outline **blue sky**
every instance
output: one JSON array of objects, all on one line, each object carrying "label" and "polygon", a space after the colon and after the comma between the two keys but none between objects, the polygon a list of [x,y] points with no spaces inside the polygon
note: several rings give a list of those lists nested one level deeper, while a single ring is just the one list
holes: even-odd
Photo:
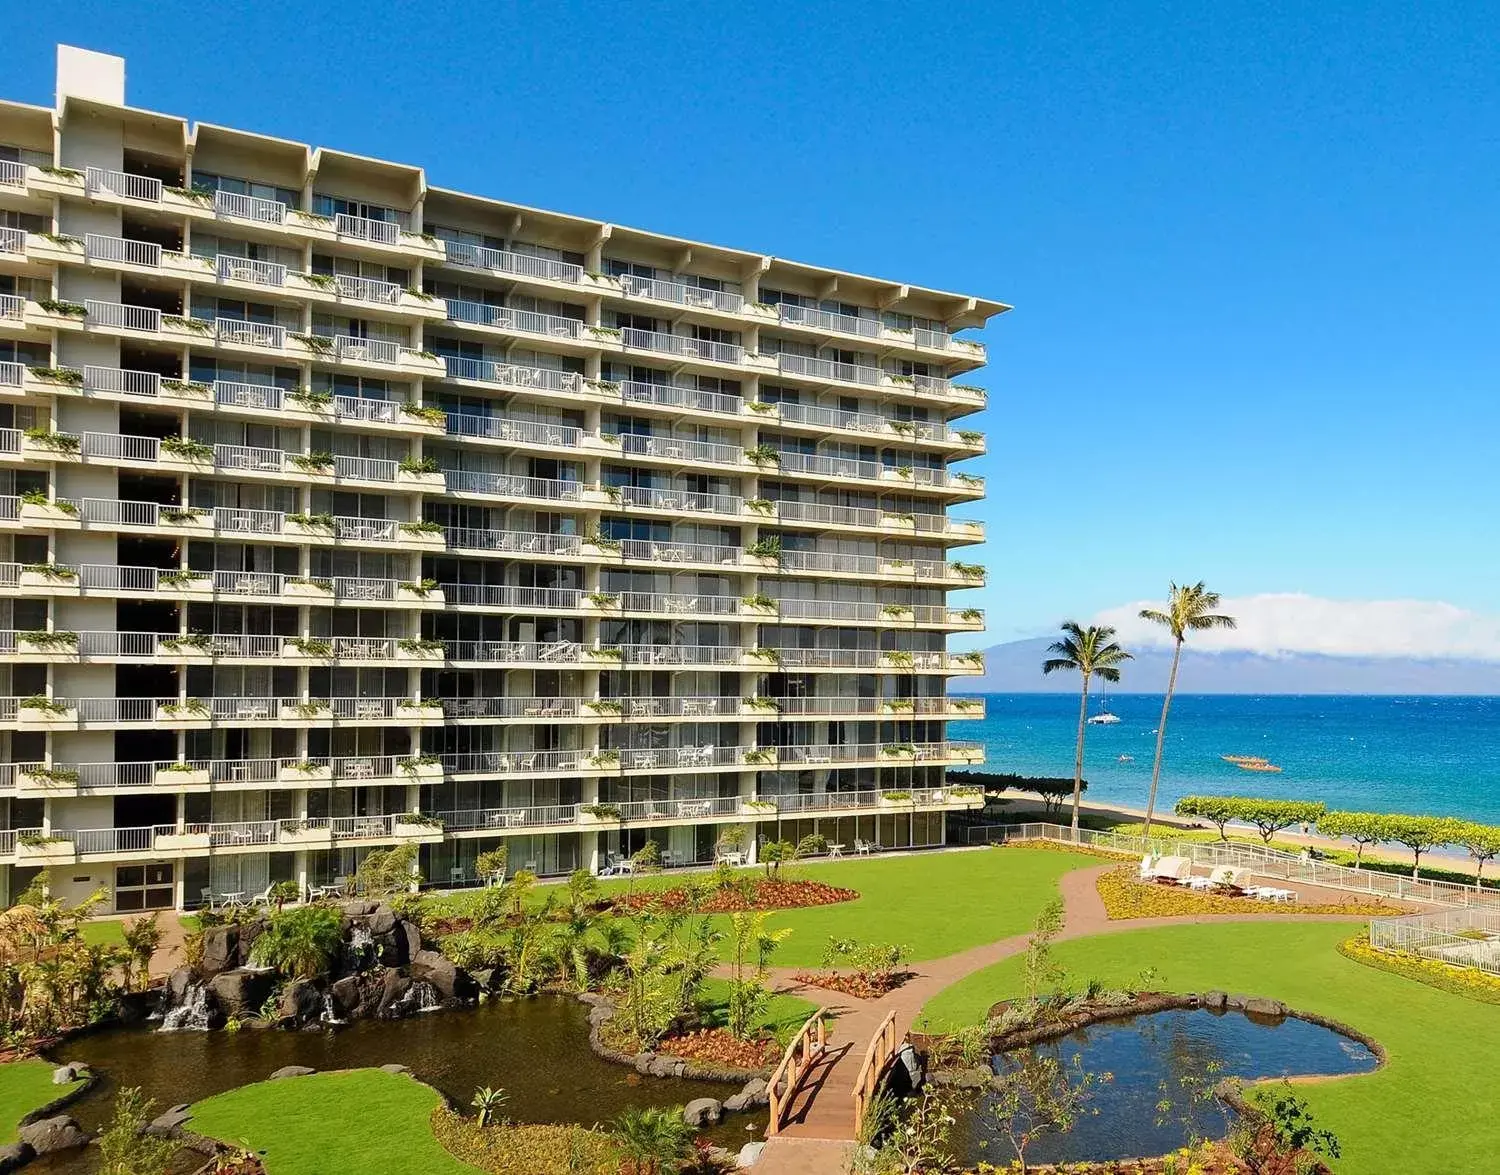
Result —
[{"label": "blue sky", "polygon": [[1162,593],[1168,579],[1204,579],[1231,597],[1287,592],[1340,599],[1445,601],[1466,613],[1496,614],[1496,360],[1500,291],[1495,225],[1500,63],[1496,5],[1011,3],[1003,5],[378,4],[291,14],[290,5],[74,3],[17,5],[8,14],[4,97],[50,102],[56,40],[124,55],[132,104],[427,166],[432,182],[697,238],[999,299],[1017,306],[987,329],[990,454],[975,466],[988,477],[989,642]]}]

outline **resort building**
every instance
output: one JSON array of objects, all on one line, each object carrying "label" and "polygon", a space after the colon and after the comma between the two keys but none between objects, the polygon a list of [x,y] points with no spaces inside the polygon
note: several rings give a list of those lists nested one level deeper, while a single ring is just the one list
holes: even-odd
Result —
[{"label": "resort building", "polygon": [[944,789],[946,767],[977,762],[979,749],[949,742],[947,722],[982,713],[948,688],[982,668],[976,655],[947,652],[948,634],[980,630],[982,617],[949,596],[983,579],[962,557],[984,528],[949,511],[982,497],[982,480],[954,468],[985,446],[962,422],[986,400],[964,377],[985,362],[984,346],[956,335],[1007,309],[1003,305],[431,187],[424,170],[125,106],[124,60],[60,46],[56,108],[0,102],[0,899],[48,868],[54,894],[72,898],[105,884],[118,911],[191,906],[284,881],[330,885],[373,849],[418,841],[428,884],[473,884],[476,854],[506,843],[512,870],[604,869],[654,840],[670,865],[713,861],[727,826],[745,825],[745,849],[818,831],[845,850],[942,844],[947,811],[979,802]]}]

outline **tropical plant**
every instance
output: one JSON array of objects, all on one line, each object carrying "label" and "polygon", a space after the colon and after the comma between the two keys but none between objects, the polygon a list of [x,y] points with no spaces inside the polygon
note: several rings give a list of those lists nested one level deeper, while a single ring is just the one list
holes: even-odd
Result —
[{"label": "tropical plant", "polygon": [[96,1141],[99,1153],[99,1163],[96,1169],[99,1175],[156,1175],[170,1169],[172,1161],[181,1148],[180,1141],[145,1133],[145,1128],[153,1118],[154,1102],[145,1098],[138,1087],[122,1088],[116,1095],[113,1113],[108,1125],[101,1131]]},{"label": "tropical plant", "polygon": [[274,883],[270,886],[267,895],[270,901],[274,902],[278,914],[282,912],[286,903],[296,901],[301,895],[301,888],[296,881],[288,880],[283,880]]},{"label": "tropical plant", "polygon": [[753,1040],[757,1034],[770,1002],[770,991],[766,983],[768,961],[779,945],[791,932],[791,928],[769,929],[766,924],[770,913],[761,911],[737,911],[729,917],[730,963],[731,974],[726,1027],[739,1040]]},{"label": "tropical plant", "polygon": [[508,847],[503,844],[495,849],[479,853],[475,861],[476,876],[487,882],[497,878],[503,880],[508,866]]},{"label": "tropical plant", "polygon": [[373,850],[364,859],[354,876],[355,887],[361,892],[370,896],[388,895],[405,891],[420,882],[421,876],[417,866],[420,847],[415,843],[409,843],[392,848]]},{"label": "tropical plant", "polygon": [[502,1109],[509,1098],[503,1089],[484,1086],[476,1090],[470,1104],[477,1110],[477,1125],[482,1129],[490,1124],[492,1118]]},{"label": "tropical plant", "polygon": [[138,918],[123,927],[125,951],[122,961],[125,990],[132,990],[136,985],[134,981],[138,979],[142,988],[149,983],[149,964],[163,937],[163,931],[158,922],[159,915],[155,913],[148,916]]},{"label": "tropical plant", "polygon": [[1109,1074],[1085,1073],[1077,1056],[1067,1068],[1055,1056],[1023,1048],[1003,1071],[992,1079],[987,1093],[991,1117],[997,1129],[1009,1142],[1016,1153],[1021,1175],[1030,1171],[1026,1154],[1032,1143],[1042,1136],[1064,1134],[1070,1131],[1087,1109],[1094,1085],[1110,1080]]},{"label": "tropical plant", "polygon": [[258,963],[272,967],[292,978],[311,978],[326,970],[339,947],[342,937],[342,914],[331,906],[309,905],[299,908],[279,911],[271,917],[251,948],[252,958]]},{"label": "tropical plant", "polygon": [[647,1106],[626,1108],[615,1120],[610,1130],[611,1136],[634,1165],[636,1175],[657,1175],[672,1170],[686,1153],[694,1131],[684,1120],[680,1107]]},{"label": "tropical plant", "polygon": [[782,863],[793,859],[795,855],[795,847],[792,842],[784,840],[766,842],[759,850],[759,858],[765,869],[767,879],[778,876]]},{"label": "tropical plant", "polygon": [[1383,814],[1363,812],[1333,811],[1325,814],[1318,820],[1318,830],[1321,835],[1336,839],[1348,839],[1356,845],[1355,868],[1361,867],[1363,849],[1368,845],[1377,843],[1390,838],[1385,824],[1386,818]]},{"label": "tropical plant", "polygon": [[1203,581],[1190,585],[1170,584],[1166,610],[1146,608],[1139,612],[1140,618],[1167,629],[1173,640],[1173,657],[1158,728],[1153,768],[1142,835],[1149,837],[1152,823],[1162,763],[1169,710],[1173,699],[1182,649],[1188,634],[1216,629],[1232,629],[1236,627],[1236,620],[1231,616],[1213,611],[1221,604],[1220,595],[1207,589]]},{"label": "tropical plant", "polygon": [[1044,676],[1059,671],[1078,671],[1081,675],[1081,693],[1076,738],[1071,826],[1076,838],[1079,829],[1088,700],[1091,680],[1095,675],[1102,681],[1117,683],[1120,679],[1120,666],[1133,657],[1115,642],[1115,629],[1109,626],[1089,625],[1086,629],[1070,619],[1062,624],[1063,638],[1048,646],[1050,656],[1042,665]]}]

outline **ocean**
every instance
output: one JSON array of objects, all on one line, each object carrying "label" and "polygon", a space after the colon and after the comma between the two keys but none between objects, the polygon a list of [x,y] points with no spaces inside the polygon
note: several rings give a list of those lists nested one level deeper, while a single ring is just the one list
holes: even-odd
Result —
[{"label": "ocean", "polygon": [[[1322,800],[1332,808],[1451,815],[1500,825],[1500,697],[1469,697],[1176,695],[1169,718],[1157,808],[1168,810],[1178,797],[1197,792]],[[949,723],[950,739],[984,742],[987,753],[985,771],[1072,777],[1078,703],[1077,694],[986,695],[986,718]],[[1086,799],[1144,807],[1148,795],[1161,695],[1111,694],[1107,707],[1122,720],[1117,724],[1088,726],[1085,756]],[[1222,760],[1223,755],[1259,755],[1284,769],[1279,775],[1248,772]],[[1097,695],[1090,702],[1090,714],[1099,712]]]}]

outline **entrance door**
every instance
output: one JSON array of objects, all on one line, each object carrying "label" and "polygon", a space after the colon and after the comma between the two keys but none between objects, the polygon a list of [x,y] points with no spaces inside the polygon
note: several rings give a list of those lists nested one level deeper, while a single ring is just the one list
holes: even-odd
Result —
[{"label": "entrance door", "polygon": [[174,903],[174,866],[171,862],[156,864],[120,866],[116,868],[115,894],[115,910],[122,913],[171,908]]}]

